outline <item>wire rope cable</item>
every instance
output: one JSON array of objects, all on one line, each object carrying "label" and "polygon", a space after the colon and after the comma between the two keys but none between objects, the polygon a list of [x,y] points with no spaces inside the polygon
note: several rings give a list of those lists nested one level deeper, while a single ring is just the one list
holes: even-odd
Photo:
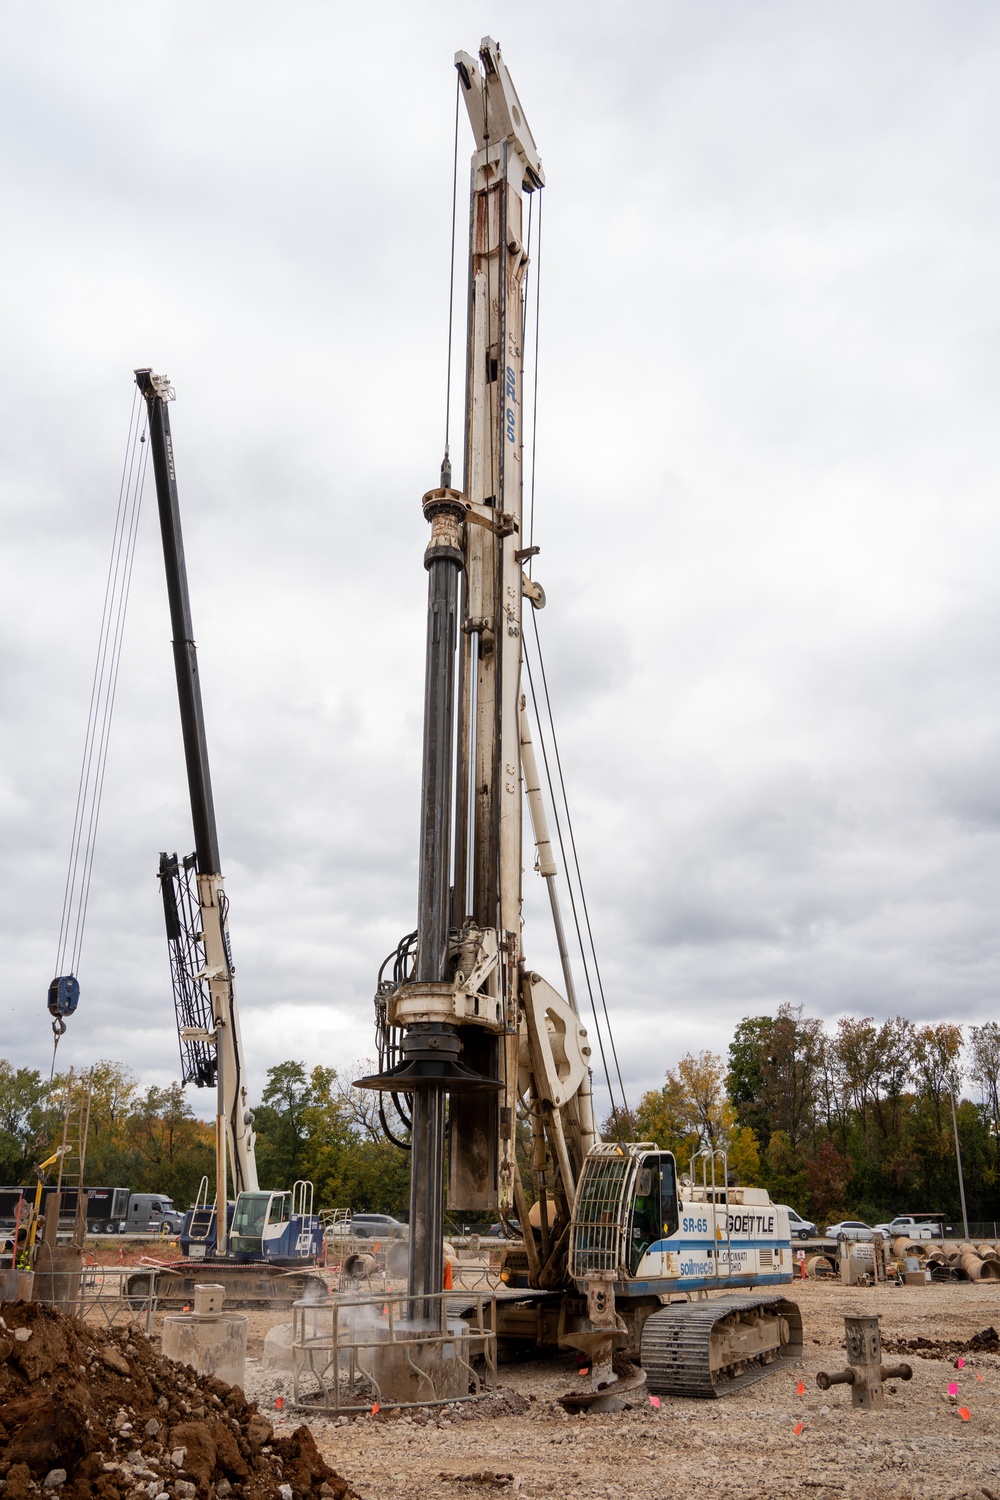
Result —
[{"label": "wire rope cable", "polygon": [[137,390],[134,394],[107,575],[97,654],[91,688],[90,702],[61,915],[55,969],[57,975],[76,976],[81,961],[114,708],[148,450],[146,443],[145,405]]},{"label": "wire rope cable", "polygon": [[[536,654],[542,693],[537,692],[528,654],[525,660],[554,819],[586,984],[591,1003],[616,1131],[621,1141],[622,1117],[628,1122],[630,1113],[603,985],[572,821],[535,613],[531,611]],[[620,1117],[604,1043],[604,1028],[607,1032],[608,1043],[620,1092],[622,1116]],[[553,777],[541,712],[543,702],[556,770]],[[604,1021],[603,1029],[600,1022],[590,971],[592,965]],[[560,802],[564,811],[571,861],[563,834]]]}]

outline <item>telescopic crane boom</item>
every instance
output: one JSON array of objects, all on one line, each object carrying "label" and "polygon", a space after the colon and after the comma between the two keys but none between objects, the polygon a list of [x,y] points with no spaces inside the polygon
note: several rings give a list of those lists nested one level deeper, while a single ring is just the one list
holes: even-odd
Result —
[{"label": "telescopic crane boom", "polygon": [[[146,368],[134,371],[138,388],[146,401],[173,638],[173,652],[195,845],[194,857],[195,892],[185,883],[193,860],[161,855],[160,876],[169,941],[185,1082],[217,1086],[217,1172],[216,1229],[218,1254],[225,1254],[227,1229],[227,1146],[235,1195],[259,1188],[251,1116],[249,1111],[223,879],[183,543],[168,405],[174,394],[168,380]],[[193,930],[184,913],[193,905],[198,920]]]}]

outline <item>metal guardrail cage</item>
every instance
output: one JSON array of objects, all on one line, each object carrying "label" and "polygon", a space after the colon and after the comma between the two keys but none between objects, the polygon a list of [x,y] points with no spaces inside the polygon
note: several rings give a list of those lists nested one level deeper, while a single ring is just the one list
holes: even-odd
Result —
[{"label": "metal guardrail cage", "polygon": [[496,1297],[476,1293],[461,1299],[462,1316],[448,1310],[456,1302],[452,1292],[421,1296],[421,1303],[434,1302],[441,1307],[442,1330],[408,1316],[411,1300],[407,1295],[334,1298],[325,1303],[297,1302],[293,1308],[293,1398],[296,1408],[334,1414],[369,1410],[375,1403],[381,1408],[428,1406],[473,1399],[496,1387]]}]

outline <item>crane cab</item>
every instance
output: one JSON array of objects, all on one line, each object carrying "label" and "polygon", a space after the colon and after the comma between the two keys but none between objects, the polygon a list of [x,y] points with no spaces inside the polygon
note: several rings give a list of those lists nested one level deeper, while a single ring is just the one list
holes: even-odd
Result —
[{"label": "crane cab", "polygon": [[263,1259],[283,1262],[314,1261],[321,1249],[322,1237],[319,1219],[312,1212],[313,1187],[311,1183],[298,1181],[291,1191],[248,1191],[238,1194],[229,1234],[230,1251],[235,1258]]},{"label": "crane cab", "polygon": [[[227,1205],[228,1256],[236,1260],[266,1260],[281,1264],[315,1263],[322,1249],[322,1230],[319,1218],[313,1212],[313,1184],[298,1180],[290,1191],[254,1190],[242,1192]],[[208,1200],[208,1181],[204,1178],[196,1204],[187,1213],[181,1237],[182,1254],[193,1259],[215,1259],[217,1252],[214,1203]]]}]

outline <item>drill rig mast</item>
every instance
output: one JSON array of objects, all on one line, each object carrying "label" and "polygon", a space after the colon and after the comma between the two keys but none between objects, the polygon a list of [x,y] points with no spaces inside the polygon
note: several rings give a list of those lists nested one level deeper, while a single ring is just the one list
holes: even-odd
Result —
[{"label": "drill rig mast", "polygon": [[[662,1305],[675,1293],[741,1290],[789,1282],[793,1271],[786,1213],[761,1189],[730,1184],[725,1154],[710,1147],[692,1158],[690,1178],[678,1180],[673,1155],[648,1142],[601,1143],[594,1123],[589,1040],[578,1013],[553,880],[555,872],[521,683],[523,600],[541,608],[545,594],[522,568],[533,552],[522,533],[523,355],[526,197],[544,186],[541,160],[498,45],[485,37],[478,60],[461,51],[454,60],[477,147],[472,158],[464,489],[453,488],[447,449],[438,485],[421,502],[432,530],[424,561],[429,574],[417,931],[398,945],[392,981],[380,984],[375,999],[380,1071],[358,1083],[391,1094],[411,1128],[409,1293],[412,1317],[430,1323],[440,1307],[444,1207],[468,1214],[518,1214],[525,1243],[506,1252],[505,1276],[512,1301],[500,1306],[500,1331],[539,1345],[558,1341],[588,1354],[591,1392],[570,1398],[583,1406],[648,1378],[651,1390],[714,1396],[728,1380],[743,1383],[801,1349],[801,1319],[795,1306],[779,1295],[714,1299],[708,1307]],[[522,797],[527,800],[540,874],[547,880],[567,998],[527,965],[521,945]],[[529,1121],[535,1202],[530,1215],[514,1152],[517,1118]],[[643,1368],[613,1361],[627,1349]]]},{"label": "drill rig mast", "polygon": [[418,917],[415,960],[402,980],[377,997],[383,1071],[361,1084],[412,1098],[412,1134],[410,1294],[415,1298],[440,1290],[447,1133],[447,1201],[451,1209],[480,1214],[528,1212],[514,1158],[520,1070],[528,1069],[537,1172],[543,1172],[546,1143],[553,1163],[557,1222],[546,1228],[547,1256],[532,1267],[535,1284],[556,1284],[580,1164],[596,1137],[590,1100],[587,1038],[572,1007],[536,974],[524,968],[520,942],[522,855],[522,742],[521,637],[523,595],[545,599],[523,574],[522,485],[523,358],[526,198],[545,184],[538,151],[498,45],[486,37],[478,60],[461,51],[455,61],[477,148],[472,161],[464,490],[453,489],[447,454],[438,486],[422,498],[432,533],[425,556],[429,585]]}]

